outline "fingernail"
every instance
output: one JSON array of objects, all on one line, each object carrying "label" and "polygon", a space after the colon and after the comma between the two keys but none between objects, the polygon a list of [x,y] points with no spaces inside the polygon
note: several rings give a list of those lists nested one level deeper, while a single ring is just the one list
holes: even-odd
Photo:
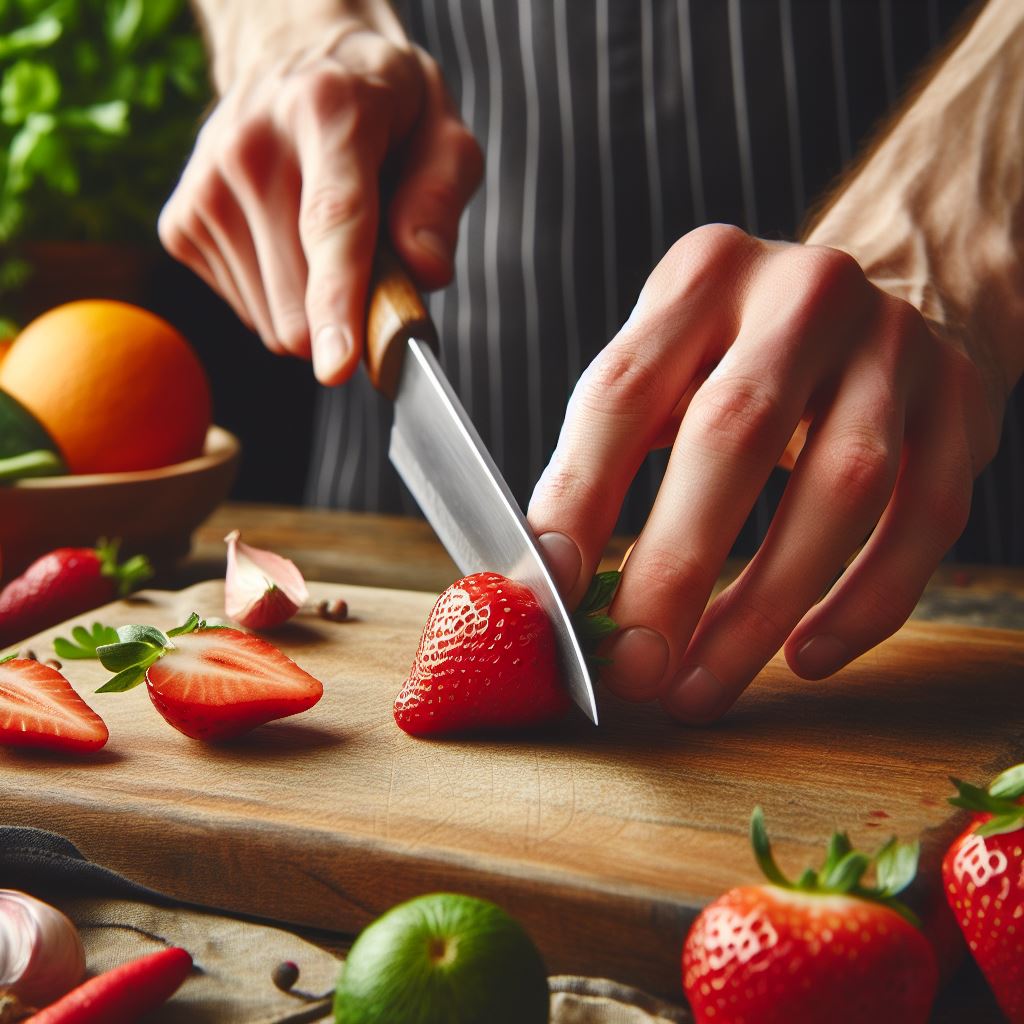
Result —
[{"label": "fingernail", "polygon": [[313,368],[316,378],[322,382],[333,381],[337,374],[349,361],[353,347],[352,343],[339,326],[332,324],[328,324],[319,328],[314,337],[312,347]]},{"label": "fingernail", "polygon": [[849,649],[839,638],[828,634],[822,634],[807,640],[798,650],[795,658],[799,675],[811,679],[820,679],[830,675],[839,670],[849,659]]},{"label": "fingernail", "polygon": [[610,644],[601,652],[603,656],[610,658],[612,663],[603,667],[601,673],[602,681],[616,695],[628,700],[643,701],[654,699],[660,693],[660,684],[667,666],[669,654],[667,642],[658,632],[646,627],[629,627],[612,640]]},{"label": "fingernail", "polygon": [[557,532],[548,532],[537,538],[559,591],[564,595],[569,594],[577,584],[582,566],[582,557],[578,547],[568,536]]},{"label": "fingernail", "polygon": [[451,247],[446,239],[437,231],[428,227],[421,227],[414,232],[414,237],[418,245],[437,258],[442,260],[446,263],[450,263],[452,259]]},{"label": "fingernail", "polygon": [[662,700],[667,711],[674,717],[684,722],[705,723],[717,718],[726,708],[727,695],[720,681],[708,670],[702,666],[686,667]]}]

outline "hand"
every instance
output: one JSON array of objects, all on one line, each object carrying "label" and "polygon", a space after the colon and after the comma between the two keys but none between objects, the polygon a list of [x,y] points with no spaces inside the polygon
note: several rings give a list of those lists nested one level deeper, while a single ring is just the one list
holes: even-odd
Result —
[{"label": "hand", "polygon": [[436,64],[419,48],[394,41],[355,18],[343,18],[317,34],[320,41],[235,77],[205,124],[181,180],[161,215],[158,232],[165,247],[224,297],[271,351],[312,359],[315,374],[323,384],[338,384],[355,372],[363,347],[366,295],[378,229],[379,181],[383,170],[395,181],[386,220],[394,247],[422,288],[438,288],[451,279],[459,217],[483,175],[480,149],[455,112]]},{"label": "hand", "polygon": [[[603,680],[612,691],[631,701],[659,698],[668,713],[685,722],[708,722],[723,714],[782,645],[792,670],[804,678],[823,679],[894,632],[908,618],[933,570],[966,523],[974,477],[994,453],[1002,413],[966,345],[939,338],[913,306],[871,285],[853,258],[833,248],[760,241],[733,227],[711,224],[681,238],[652,273],[627,324],[584,373],[572,397],[557,448],[533,495],[529,517],[571,602],[578,601],[611,533],[627,487],[649,449],[671,442],[672,454],[655,505],[626,566],[610,615],[623,627],[608,653],[615,660]],[[740,577],[708,606],[713,583],[761,489],[802,420],[811,424],[770,531]],[[870,538],[825,599],[818,600],[870,533]]]}]

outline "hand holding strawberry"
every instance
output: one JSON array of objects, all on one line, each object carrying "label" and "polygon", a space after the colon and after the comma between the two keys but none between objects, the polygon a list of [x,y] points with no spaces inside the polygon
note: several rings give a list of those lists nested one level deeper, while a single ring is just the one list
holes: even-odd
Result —
[{"label": "hand holding strawberry", "polygon": [[229,627],[210,627],[194,613],[185,624],[165,633],[152,626],[124,626],[117,630],[118,643],[98,645],[96,653],[104,667],[117,674],[96,692],[121,692],[146,682],[151,702],[170,725],[191,738],[212,741],[235,737],[267,722],[306,711],[320,700],[324,687],[268,641]]},{"label": "hand holding strawberry", "polygon": [[947,899],[973,955],[986,978],[1001,1009],[1013,1024],[1024,1024],[1024,837],[1024,763],[1002,773],[985,790],[954,779],[959,795],[950,799],[951,804],[976,812],[970,827],[948,848],[941,870]]},{"label": "hand holding strawberry", "polygon": [[[688,934],[683,953],[683,984],[698,1024],[821,1024],[913,1024],[926,1022],[937,989],[938,972],[932,948],[917,926],[910,911],[893,898],[911,882],[917,867],[917,844],[903,846],[891,840],[872,858],[853,850],[845,833],[833,835],[822,870],[808,870],[793,884],[781,873],[772,856],[761,810],[756,808],[751,821],[751,836],[757,860],[770,883],[733,889],[704,909]],[[863,885],[863,875],[874,863],[876,886]]]}]

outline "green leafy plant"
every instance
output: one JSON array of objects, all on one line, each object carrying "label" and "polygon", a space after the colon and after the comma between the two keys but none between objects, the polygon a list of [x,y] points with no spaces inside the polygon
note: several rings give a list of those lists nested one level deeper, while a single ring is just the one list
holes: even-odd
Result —
[{"label": "green leafy plant", "polygon": [[186,0],[0,0],[0,296],[8,295],[22,284],[31,269],[16,247],[24,240],[142,241],[154,239],[157,215],[184,163],[209,94],[204,49]]}]

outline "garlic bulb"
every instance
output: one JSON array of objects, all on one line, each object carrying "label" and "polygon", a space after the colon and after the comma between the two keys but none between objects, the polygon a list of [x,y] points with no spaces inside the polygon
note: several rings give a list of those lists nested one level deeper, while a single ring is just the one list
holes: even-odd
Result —
[{"label": "garlic bulb", "polygon": [[73,923],[56,908],[22,892],[0,889],[0,989],[12,991],[23,1004],[42,1008],[59,998],[79,983],[85,973],[85,957],[80,937]]},{"label": "garlic bulb", "polygon": [[291,618],[302,604],[308,600],[308,590],[302,575],[293,562],[272,552],[256,548],[241,542],[239,531],[234,530],[225,539],[228,546],[225,585],[225,612],[228,617],[243,626],[257,630],[274,628]]}]

